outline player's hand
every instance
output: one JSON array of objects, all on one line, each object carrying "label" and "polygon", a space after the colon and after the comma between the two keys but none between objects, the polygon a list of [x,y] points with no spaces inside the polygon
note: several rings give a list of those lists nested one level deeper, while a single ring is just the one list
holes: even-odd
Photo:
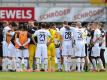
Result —
[{"label": "player's hand", "polygon": [[20,46],[19,49],[21,49],[21,50],[25,49],[24,46]]}]

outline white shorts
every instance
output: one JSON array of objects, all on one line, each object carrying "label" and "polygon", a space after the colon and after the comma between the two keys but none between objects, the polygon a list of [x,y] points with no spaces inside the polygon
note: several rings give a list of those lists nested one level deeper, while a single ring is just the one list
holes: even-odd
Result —
[{"label": "white shorts", "polygon": [[8,43],[5,41],[3,41],[3,57],[7,57],[6,56],[10,57],[14,57],[15,51],[15,49],[13,48],[15,48],[13,44],[11,42],[8,46]]},{"label": "white shorts", "polygon": [[100,49],[99,45],[97,46],[93,46],[92,49],[91,56],[94,57],[99,57],[100,55]]},{"label": "white shorts", "polygon": [[30,57],[29,56],[29,52],[28,49],[24,49],[24,50],[17,49],[17,57],[26,58]]},{"label": "white shorts", "polygon": [[83,41],[77,41],[76,43],[75,52],[75,56],[78,57],[85,57],[86,56],[85,51],[85,45]]},{"label": "white shorts", "polygon": [[61,56],[61,52],[59,48],[56,48],[56,58],[60,58]]},{"label": "white shorts", "polygon": [[47,45],[45,44],[37,44],[36,53],[35,57],[42,59],[47,58],[48,58],[47,47]]},{"label": "white shorts", "polygon": [[64,42],[62,46],[62,56],[65,56],[72,55],[72,46],[71,42]]}]

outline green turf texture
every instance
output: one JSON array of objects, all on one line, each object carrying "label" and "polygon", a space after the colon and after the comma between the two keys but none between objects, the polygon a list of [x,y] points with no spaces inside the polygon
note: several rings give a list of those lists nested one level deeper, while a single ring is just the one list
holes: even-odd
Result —
[{"label": "green turf texture", "polygon": [[76,72],[0,72],[0,80],[107,80],[107,72],[80,72],[82,73]]}]

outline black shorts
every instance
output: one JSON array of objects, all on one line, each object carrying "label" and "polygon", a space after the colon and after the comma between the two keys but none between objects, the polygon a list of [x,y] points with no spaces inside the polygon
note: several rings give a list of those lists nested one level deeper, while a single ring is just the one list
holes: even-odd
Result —
[{"label": "black shorts", "polygon": [[3,54],[2,45],[0,45],[0,57],[3,57]]}]

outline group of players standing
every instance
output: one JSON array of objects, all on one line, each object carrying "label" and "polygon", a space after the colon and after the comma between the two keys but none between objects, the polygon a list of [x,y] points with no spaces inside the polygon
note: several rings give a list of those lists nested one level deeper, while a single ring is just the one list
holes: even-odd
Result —
[{"label": "group of players standing", "polygon": [[[101,46],[104,46],[104,33],[102,36],[101,29],[101,24],[97,22],[93,22],[88,24],[87,27],[82,27],[81,23],[79,22],[73,22],[71,26],[65,21],[60,29],[56,27],[56,26],[53,22],[52,24],[46,23],[42,23],[38,26],[34,26],[34,22],[32,21],[27,22],[29,23],[23,24],[17,24],[17,27],[13,27],[11,22],[4,22],[3,36],[3,40],[2,44],[3,48],[2,70],[3,71],[15,71],[19,72],[26,71],[31,72],[33,71],[38,72],[43,71],[48,72],[52,72],[56,71],[56,67],[58,68],[57,69],[57,71],[62,71],[62,70],[66,72],[76,71],[79,72],[84,72],[85,68],[89,67],[87,66],[92,66],[89,68],[93,71],[98,71],[97,67],[98,62],[100,66],[100,70],[99,71],[105,71],[105,67],[103,65],[100,55]],[[90,32],[93,30],[94,32],[92,36]],[[57,61],[57,66],[56,63]],[[89,58],[90,56],[90,60]]]}]

